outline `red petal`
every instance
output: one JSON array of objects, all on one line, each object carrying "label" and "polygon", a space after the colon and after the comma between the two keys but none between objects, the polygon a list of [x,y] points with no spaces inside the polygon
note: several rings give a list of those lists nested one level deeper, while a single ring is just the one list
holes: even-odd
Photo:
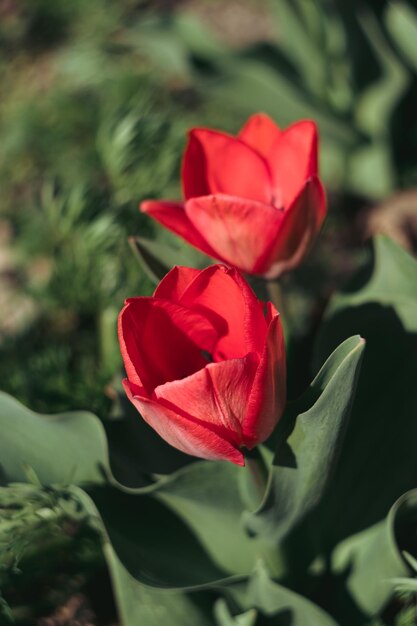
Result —
[{"label": "red petal", "polygon": [[182,266],[175,266],[163,278],[155,290],[153,296],[163,298],[177,302],[179,302],[183,294],[194,279],[200,274],[201,270]]},{"label": "red petal", "polygon": [[216,428],[192,417],[187,417],[156,402],[145,397],[133,396],[129,383],[125,379],[124,384],[125,390],[129,398],[145,420],[161,437],[171,445],[184,452],[191,455],[211,460],[227,460],[239,465],[244,465],[244,458],[242,452],[234,447],[228,440],[223,438]]},{"label": "red petal", "polygon": [[185,213],[183,204],[169,201],[157,201],[149,200],[141,203],[140,210],[149,215],[165,227],[180,236],[192,245],[196,247],[209,256],[215,256],[214,252],[204,238],[194,227]]},{"label": "red petal", "polygon": [[262,352],[267,329],[262,306],[249,286],[237,270],[215,265],[203,270],[192,282],[181,298],[181,303],[197,311],[201,311],[213,324],[221,335],[212,354],[215,361],[244,357],[249,352]]},{"label": "red petal", "polygon": [[184,153],[182,165],[182,177],[183,192],[185,199],[196,196],[207,195],[210,193],[209,185],[207,177],[207,167],[206,156],[201,144],[193,131],[190,131],[188,138],[188,142]]},{"label": "red petal", "polygon": [[269,260],[265,261],[266,267],[270,268],[264,272],[267,278],[275,278],[298,265],[308,250],[320,228],[327,211],[325,191],[318,177],[313,177],[307,182],[299,195],[284,214],[284,218],[276,240],[268,256]]},{"label": "red petal", "polygon": [[221,362],[208,364],[205,368],[182,380],[170,382],[156,388],[154,392],[158,401],[172,410],[184,416],[202,420],[218,428],[225,438],[232,442],[237,447],[243,445],[242,432],[242,426],[247,410],[249,395],[259,361],[259,357],[252,353],[241,359],[234,359]]},{"label": "red petal", "polygon": [[127,300],[126,304],[119,317],[119,338],[122,354],[129,380],[136,385],[143,386],[148,396],[155,387],[168,381],[183,378],[204,367],[208,363],[200,351],[205,350],[211,353],[217,338],[217,333],[207,318],[199,313],[167,300],[141,297]]},{"label": "red petal", "polygon": [[269,203],[272,196],[271,178],[267,164],[259,154],[242,141],[226,134],[206,129],[193,129],[190,134],[190,141],[185,153],[182,174],[185,199],[207,195],[211,193],[224,193],[262,202]]},{"label": "red petal", "polygon": [[238,134],[238,138],[261,154],[267,161],[270,157],[271,152],[275,143],[281,135],[281,130],[269,116],[263,113],[257,113],[259,114],[252,115]]},{"label": "red petal", "polygon": [[243,427],[243,432],[249,448],[266,440],[273,431],[285,408],[286,396],[286,369],[285,346],[283,333],[279,315],[271,303],[268,303],[268,316],[271,320],[268,330],[264,351],[257,371],[250,395],[247,414]]},{"label": "red petal", "polygon": [[276,206],[288,207],[294,200],[301,190],[307,179],[318,174],[318,136],[316,124],[311,121],[300,121],[287,128],[276,141],[273,147],[268,160],[272,174]]},{"label": "red petal", "polygon": [[277,235],[281,223],[285,213],[270,205],[227,195],[220,194],[191,199],[186,202],[185,209],[186,213],[196,230],[203,232],[208,243],[215,252],[216,257],[248,273],[257,273],[265,254],[270,248]]}]

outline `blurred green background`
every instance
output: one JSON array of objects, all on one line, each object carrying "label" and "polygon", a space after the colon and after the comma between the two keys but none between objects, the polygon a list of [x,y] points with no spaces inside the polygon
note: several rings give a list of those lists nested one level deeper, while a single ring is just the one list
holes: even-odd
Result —
[{"label": "blurred green background", "polygon": [[[158,236],[157,228],[138,212],[138,203],[146,197],[180,197],[179,167],[187,129],[196,124],[236,132],[250,114],[261,110],[271,115],[281,127],[306,116],[318,122],[321,139],[321,171],[330,196],[330,214],[319,243],[303,267],[285,282],[294,335],[300,338],[297,355],[306,347],[331,291],[350,276],[366,253],[365,242],[377,229],[388,233],[410,249],[417,249],[417,200],[412,187],[417,185],[417,9],[412,1],[346,0],[148,0],[0,0],[0,387],[41,413],[86,408],[107,419],[114,397],[112,383],[119,375],[121,363],[115,329],[117,314],[127,296],[151,293],[154,286],[137,262],[126,240],[130,235]],[[294,393],[302,388],[308,373],[293,383]]]}]

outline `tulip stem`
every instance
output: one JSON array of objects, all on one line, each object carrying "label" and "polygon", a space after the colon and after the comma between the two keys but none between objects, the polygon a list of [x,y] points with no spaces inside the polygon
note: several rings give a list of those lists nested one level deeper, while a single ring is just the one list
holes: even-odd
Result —
[{"label": "tulip stem", "polygon": [[285,312],[286,309],[285,304],[285,300],[283,296],[283,292],[281,284],[278,280],[267,280],[266,283],[266,287],[269,299],[273,303],[277,310],[280,314],[281,322],[285,336],[287,333],[287,322]]},{"label": "tulip stem", "polygon": [[266,488],[268,477],[268,469],[261,453],[258,448],[254,448],[253,450],[245,452],[245,470],[244,480],[242,485],[243,489],[243,495],[248,507],[253,510],[257,508],[262,501]]},{"label": "tulip stem", "polygon": [[284,302],[282,290],[280,283],[276,280],[269,280],[266,282],[268,297],[269,295],[270,300],[275,306],[280,313],[281,313],[284,308]]}]

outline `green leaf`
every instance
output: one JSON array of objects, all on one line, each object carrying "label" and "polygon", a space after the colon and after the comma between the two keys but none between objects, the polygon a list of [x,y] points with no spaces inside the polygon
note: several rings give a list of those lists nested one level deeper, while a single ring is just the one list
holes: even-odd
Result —
[{"label": "green leaf", "polygon": [[221,581],[249,575],[257,559],[262,557],[273,571],[282,570],[274,551],[260,539],[251,537],[245,530],[242,521],[242,515],[245,510],[241,488],[242,473],[248,470],[227,463],[202,461],[191,464],[152,485],[138,489],[117,489],[109,487],[90,490],[90,494],[101,517],[112,545],[118,557],[132,576],[144,583],[160,587],[191,588],[216,586]]},{"label": "green leaf", "polygon": [[216,618],[218,626],[256,626],[258,613],[254,608],[238,615],[232,616],[230,612],[226,601],[224,598],[220,598],[216,603],[214,609],[214,614]]},{"label": "green leaf", "polygon": [[[0,444],[1,461],[6,482],[29,481],[31,472],[43,485],[60,484],[87,484],[118,557],[133,576],[146,583],[168,587],[191,587],[208,585],[231,576],[249,574],[257,557],[266,551],[261,542],[248,536],[240,522],[245,506],[240,490],[241,477],[246,470],[227,463],[195,462],[157,482],[141,488],[134,488],[138,484],[146,484],[139,468],[133,465],[126,467],[122,477],[131,487],[121,485],[112,474],[103,427],[97,418],[87,413],[73,413],[47,417],[33,413],[8,396],[0,395],[0,417],[5,435]],[[105,485],[106,479],[112,486],[96,488],[92,485]]]},{"label": "green leaf", "polygon": [[[169,591],[144,585],[129,574],[121,563],[114,549],[115,544],[108,532],[110,527],[103,522],[95,502],[81,489],[74,487],[71,492],[81,504],[88,515],[91,523],[97,526],[101,534],[104,552],[110,572],[119,612],[125,626],[138,626],[144,623],[150,626],[165,623],[175,626],[193,624],[200,626],[208,626],[212,624],[192,600],[196,596],[174,591]],[[293,626],[337,626],[335,621],[327,615],[324,611],[307,599],[288,589],[271,581],[261,561],[247,583],[239,582],[235,579],[228,579],[227,593],[241,605],[243,613],[232,618],[224,601],[216,602],[214,613],[218,626],[255,626],[258,608],[263,615],[272,616],[291,617]],[[170,527],[169,518],[159,515],[155,518],[148,518],[149,509],[140,505],[128,524],[136,527],[137,534],[141,535],[145,519],[147,528],[141,557],[135,564],[145,571],[151,560],[146,556],[148,551],[152,561],[162,559],[166,548],[172,553],[177,551],[172,562],[173,571],[177,568],[183,569],[183,565],[176,542],[169,541],[159,529],[153,530],[158,543],[147,544],[154,521],[158,520],[164,530]],[[189,560],[189,554],[186,550],[182,555],[182,560]],[[126,539],[121,528],[118,542]],[[204,567],[204,563],[196,561],[196,568]],[[109,506],[118,506],[120,502],[113,501]],[[135,553],[134,560],[141,556]],[[219,580],[217,587],[222,586]]]},{"label": "green leaf", "polygon": [[386,603],[388,597],[394,593],[399,584],[399,580],[413,582],[416,588],[416,581],[404,578],[399,578],[409,574],[410,569],[401,553],[401,539],[399,531],[400,527],[404,525],[404,516],[409,522],[410,516],[415,525],[417,518],[417,491],[405,494],[394,504],[385,520],[343,541],[336,549],[332,558],[332,568],[335,573],[344,576],[347,590],[355,599],[355,603],[365,614],[374,615],[380,612]]},{"label": "green leaf", "polygon": [[291,624],[291,626],[337,626],[336,622],[323,610],[308,599],[285,587],[271,580],[264,566],[261,562],[246,585],[235,586],[235,590],[231,589],[232,593],[244,608],[249,607],[254,607],[260,610],[265,616],[275,616],[274,624]]},{"label": "green leaf", "polygon": [[170,238],[164,237],[152,240],[142,237],[130,237],[129,242],[141,265],[148,276],[153,282],[158,283],[173,266],[178,265],[189,266],[199,268],[205,267],[211,263],[211,260],[207,257],[178,239]]},{"label": "green leaf", "polygon": [[[260,550],[259,543],[249,538],[241,526],[240,519],[244,507],[239,495],[238,474],[242,469],[226,463],[195,463],[147,487],[130,489],[117,482],[110,470],[104,431],[99,420],[90,413],[72,413],[55,416],[43,416],[32,412],[5,394],[0,394],[0,421],[4,435],[0,443],[0,457],[5,482],[27,482],[32,474],[42,485],[61,484],[79,484],[87,487],[103,522],[114,549],[128,571],[139,580],[160,587],[188,587],[203,586],[233,576],[249,573]],[[97,486],[106,484],[105,474],[113,486]]]},{"label": "green leaf", "polygon": [[249,536],[242,523],[242,516],[245,511],[245,495],[243,480],[249,472],[248,467],[242,468],[229,463],[215,462],[198,462],[182,469],[165,481],[159,482],[152,491],[156,497],[167,505],[181,517],[194,532],[205,549],[217,565],[230,574],[248,575],[253,568],[255,561],[261,556],[268,561],[272,569],[280,568],[280,564],[275,561],[275,556],[262,540]]},{"label": "green leaf", "polygon": [[[417,265],[415,260],[402,248],[385,236],[377,236],[374,241],[374,261],[371,274],[365,285],[354,291],[350,289],[337,295],[332,301],[326,315],[330,324],[333,317],[344,310],[349,309],[374,302],[386,306],[393,306],[405,329],[411,332],[417,331],[417,283],[415,279]],[[322,341],[325,342],[324,334],[328,332],[326,325],[322,332]],[[360,274],[354,281],[355,283],[362,278]]]},{"label": "green leaf", "polygon": [[140,237],[129,237],[129,243],[137,259],[148,277],[156,284],[163,278],[170,268],[170,259],[174,257],[170,253],[171,251],[165,246],[157,242]]},{"label": "green leaf", "polygon": [[108,464],[108,455],[106,438],[100,419],[88,412],[74,412],[48,416],[35,413],[26,408],[16,400],[4,393],[0,392],[0,427],[2,434],[0,441],[0,464],[4,480],[8,482],[28,482],[28,472],[26,468],[30,468],[42,484],[67,484],[104,483],[103,467]]},{"label": "green leaf", "polygon": [[[356,331],[365,338],[367,345],[350,421],[340,459],[325,498],[310,521],[315,537],[315,544],[322,553],[329,555],[340,542],[377,524],[385,518],[393,503],[405,492],[417,486],[417,458],[415,452],[415,443],[417,436],[417,390],[415,382],[417,367],[417,262],[387,238],[378,237],[375,242],[374,258],[365,273],[361,272],[343,294],[336,295],[330,307],[318,341],[318,360],[329,354],[335,345]],[[363,595],[369,593],[369,610],[377,604],[374,580],[364,575],[361,585],[365,586],[353,600],[365,607]],[[384,554],[379,555],[385,571],[389,570],[390,556],[389,548],[381,540],[380,547]],[[385,590],[385,597],[378,597],[379,604],[388,601],[392,592],[390,585],[378,587]],[[367,549],[378,553],[371,532]],[[393,567],[392,576],[398,575]]]},{"label": "green leaf", "polygon": [[386,138],[390,119],[394,108],[405,91],[409,80],[408,73],[392,50],[375,16],[369,11],[364,11],[357,17],[366,35],[372,51],[376,58],[380,67],[381,78],[371,83],[360,95],[357,100],[356,115],[358,126],[371,136],[382,136]]},{"label": "green leaf", "polygon": [[152,483],[151,474],[167,474],[195,460],[171,447],[147,425],[123,394],[120,401],[123,416],[105,423],[107,434],[101,421],[93,413],[79,411],[52,415],[42,415],[32,411],[7,394],[0,392],[0,424],[4,433],[0,442],[0,468],[4,482],[38,482],[43,485],[62,484],[103,484],[107,482],[118,487],[136,488]]},{"label": "green leaf", "polygon": [[142,585],[131,577],[117,561],[111,568],[116,599],[123,626],[160,626],[164,624],[171,626],[212,626],[212,621],[193,603],[193,599],[189,594],[173,591],[156,589]]},{"label": "green leaf", "polygon": [[292,1],[283,0],[280,2],[275,2],[271,3],[271,9],[276,15],[276,20],[279,27],[280,39],[280,45],[285,50],[289,57],[296,65],[305,82],[314,88],[314,84],[322,84],[327,69],[322,41],[320,46],[315,42],[308,29],[309,23],[303,20],[303,16],[300,12],[300,3]]},{"label": "green leaf", "polygon": [[349,183],[352,189],[361,194],[367,197],[375,199],[381,199],[386,197],[392,190],[394,186],[394,174],[392,164],[391,150],[385,138],[378,139],[367,145],[361,146],[350,153]]},{"label": "green leaf", "polygon": [[227,573],[214,563],[193,532],[184,524],[180,518],[150,494],[140,491],[136,493],[124,493],[117,489],[109,487],[89,491],[102,519],[112,546],[119,559],[132,576],[141,582],[152,586],[170,588],[187,588],[205,586],[227,578]]},{"label": "green leaf", "polygon": [[196,596],[177,591],[167,590],[146,586],[131,576],[119,560],[107,536],[95,505],[86,493],[77,488],[72,488],[73,494],[82,505],[85,511],[96,524],[101,534],[103,545],[103,549],[109,570],[118,611],[123,626],[158,626],[165,624],[172,626],[213,626],[213,622],[209,619],[193,600]]},{"label": "green leaf", "polygon": [[274,543],[280,542],[319,502],[327,485],[337,459],[343,439],[355,390],[364,344],[360,337],[352,337],[339,346],[327,361],[307,391],[300,400],[289,406],[280,424],[279,440],[270,477],[269,486],[263,503],[257,512],[246,516],[247,525],[251,532],[265,536]]},{"label": "green leaf", "polygon": [[398,47],[413,68],[417,70],[417,12],[413,9],[411,4],[401,1],[388,4],[385,16],[385,21],[387,29]]},{"label": "green leaf", "polygon": [[171,626],[212,626],[212,622],[194,602],[191,595],[182,592],[153,588],[142,584],[133,578],[129,574],[120,563],[110,545],[106,543],[105,550],[105,555],[110,572],[119,613],[124,626],[160,626],[164,624]]},{"label": "green leaf", "polygon": [[314,119],[317,123],[324,141],[329,140],[337,142],[339,148],[346,149],[355,145],[361,138],[361,133],[345,120],[314,101],[309,93],[300,85],[294,77],[289,78],[283,73],[261,62],[249,57],[232,59],[226,66],[227,79],[211,86],[214,95],[221,102],[226,101],[238,111],[247,114],[260,110],[264,111],[278,121],[280,126],[285,126],[299,119],[306,118]]}]

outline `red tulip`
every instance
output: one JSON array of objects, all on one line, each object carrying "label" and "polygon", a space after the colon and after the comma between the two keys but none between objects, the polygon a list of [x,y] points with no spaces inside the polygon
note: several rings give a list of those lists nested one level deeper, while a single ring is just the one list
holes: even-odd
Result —
[{"label": "red tulip", "polygon": [[279,314],[271,303],[261,303],[237,270],[215,265],[203,270],[175,266],[162,280],[152,297],[129,298],[119,316],[119,340],[127,375],[124,385],[128,397],[148,424],[166,441],[183,452],[203,458],[228,460],[240,465],[244,464],[243,446],[250,449],[270,436],[283,411],[286,392],[286,370],[284,341]]},{"label": "red tulip", "polygon": [[248,273],[274,278],[298,265],[318,232],[326,213],[326,196],[318,175],[317,148],[318,142],[317,129],[313,121],[300,121],[282,131],[266,114],[257,114],[251,117],[236,137],[220,132],[202,128],[191,130],[183,161],[182,178],[184,201],[178,202],[149,200],[142,203],[141,210],[206,254]]}]

